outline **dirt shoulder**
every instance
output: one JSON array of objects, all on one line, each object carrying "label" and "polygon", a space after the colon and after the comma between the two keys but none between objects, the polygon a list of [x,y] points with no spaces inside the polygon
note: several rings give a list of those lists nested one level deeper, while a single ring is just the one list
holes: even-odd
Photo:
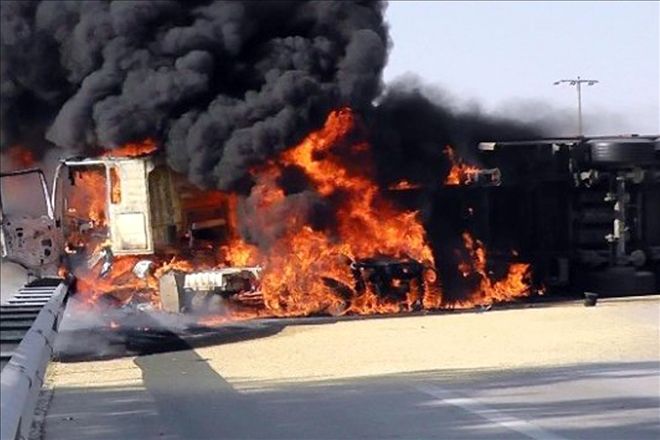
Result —
[{"label": "dirt shoulder", "polygon": [[505,310],[477,313],[350,321],[321,325],[289,326],[276,336],[233,344],[203,348],[195,351],[227,380],[239,382],[260,381],[312,380],[444,369],[485,369],[539,367],[584,363],[642,361],[660,361],[660,295],[633,300],[601,300],[596,307],[587,307],[574,303],[538,308]]}]

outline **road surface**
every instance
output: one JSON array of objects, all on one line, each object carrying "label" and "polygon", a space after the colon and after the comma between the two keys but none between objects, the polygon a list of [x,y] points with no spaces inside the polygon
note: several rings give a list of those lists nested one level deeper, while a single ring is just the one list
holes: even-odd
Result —
[{"label": "road surface", "polygon": [[307,325],[290,325],[269,336],[181,351],[94,362],[52,364],[48,374],[50,402],[41,430],[44,439],[205,439],[228,438],[287,439],[387,438],[494,439],[656,439],[660,437],[660,296],[639,299],[601,300],[595,308],[574,303],[536,308],[475,313],[356,320]]}]

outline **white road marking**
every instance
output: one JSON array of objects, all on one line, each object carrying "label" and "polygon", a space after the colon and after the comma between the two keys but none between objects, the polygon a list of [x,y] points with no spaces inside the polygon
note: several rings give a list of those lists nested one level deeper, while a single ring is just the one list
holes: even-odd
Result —
[{"label": "white road marking", "polygon": [[495,409],[489,407],[472,398],[461,396],[440,387],[428,384],[412,385],[419,391],[438,399],[437,404],[447,404],[459,407],[488,420],[495,424],[517,432],[535,440],[567,440],[565,437],[559,436],[543,429],[529,422],[503,413]]}]

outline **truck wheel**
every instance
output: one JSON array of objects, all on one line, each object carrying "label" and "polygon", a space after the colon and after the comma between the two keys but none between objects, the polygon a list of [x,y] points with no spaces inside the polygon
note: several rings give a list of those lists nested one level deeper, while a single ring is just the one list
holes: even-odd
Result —
[{"label": "truck wheel", "polygon": [[349,306],[349,303],[345,301],[340,301],[340,302],[329,305],[324,311],[328,314],[333,317],[338,317],[344,315]]},{"label": "truck wheel", "polygon": [[645,139],[629,139],[625,140],[609,139],[596,139],[588,141],[590,154],[590,162],[595,165],[633,165],[649,164],[653,163],[655,159],[655,147],[652,141]]},{"label": "truck wheel", "polygon": [[645,294],[649,294],[655,292],[656,286],[656,278],[653,272],[647,271],[637,271],[631,267],[614,267],[599,271],[589,272],[584,278],[583,287],[585,291],[595,292],[602,296],[624,296]]}]

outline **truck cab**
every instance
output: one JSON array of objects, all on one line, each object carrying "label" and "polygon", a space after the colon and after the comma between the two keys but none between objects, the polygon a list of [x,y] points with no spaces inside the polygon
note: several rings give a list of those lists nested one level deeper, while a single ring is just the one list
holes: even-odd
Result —
[{"label": "truck cab", "polygon": [[[36,196],[45,208],[43,214],[21,215],[2,211],[2,258],[17,263],[37,277],[56,273],[62,268],[74,274],[104,278],[112,271],[113,265],[121,260],[142,263],[123,272],[121,281],[91,283],[93,287],[107,285],[109,289],[133,289],[134,284],[125,280],[126,276],[145,279],[154,268],[178,257],[191,262],[186,271],[175,278],[180,282],[172,284],[167,277],[159,286],[160,307],[176,312],[191,308],[190,296],[232,295],[249,293],[253,300],[260,271],[258,267],[228,267],[219,258],[217,246],[229,239],[228,211],[229,197],[217,191],[199,189],[169,168],[160,156],[150,154],[134,157],[119,157],[75,158],[62,160],[56,168],[50,190],[43,170],[31,169],[2,174],[2,191],[6,192],[17,186],[8,181],[29,175],[33,181],[21,183],[20,188],[27,189],[30,203],[37,204]],[[201,277],[207,280],[202,289],[193,281]],[[194,304],[207,302],[196,300]]]}]

